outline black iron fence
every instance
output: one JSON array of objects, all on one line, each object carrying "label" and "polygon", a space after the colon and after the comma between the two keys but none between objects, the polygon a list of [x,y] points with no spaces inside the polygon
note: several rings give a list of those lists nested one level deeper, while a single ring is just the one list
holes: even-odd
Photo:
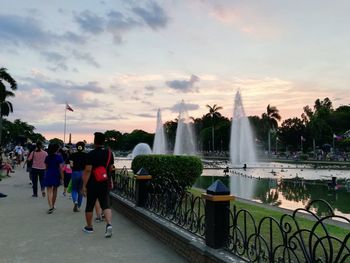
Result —
[{"label": "black iron fence", "polygon": [[176,182],[168,180],[164,180],[161,182],[151,182],[149,186],[148,196],[145,208],[183,228],[201,237],[204,237],[205,231],[205,203],[202,198],[182,189]]},{"label": "black iron fence", "polygon": [[[128,175],[124,169],[122,174],[117,174],[115,178],[115,187],[113,191],[143,207],[163,218],[204,239],[207,245],[213,248],[223,248],[249,262],[344,262],[350,262],[350,228],[334,230],[327,222],[331,219],[341,220],[350,225],[350,220],[344,217],[335,215],[330,205],[322,200],[313,201],[304,209],[297,209],[291,214],[286,214],[277,219],[270,217],[263,217],[258,219],[245,209],[238,209],[229,199],[214,193],[203,198],[184,190],[175,182],[165,180],[156,182],[150,179],[140,176],[142,180],[134,179]],[[324,212],[320,217],[315,211],[315,207]],[[303,219],[305,215],[309,215],[307,219]],[[322,210],[320,206],[328,208]],[[147,200],[139,200],[143,198]]]},{"label": "black iron fence", "polygon": [[135,179],[134,177],[129,175],[127,168],[124,166],[120,172],[114,174],[112,180],[113,178],[113,187],[112,191],[125,198],[133,202],[135,202]]},{"label": "black iron fence", "polygon": [[[335,215],[332,208],[326,201],[320,200],[315,200],[308,205],[305,209],[296,209],[291,215],[287,214],[283,215],[279,220],[271,217],[264,217],[257,222],[253,215],[248,211],[243,209],[239,210],[234,206],[230,213],[229,239],[226,248],[234,254],[246,259],[251,262],[350,262],[350,231],[345,229],[343,233],[340,233],[336,236],[330,233],[327,223],[330,219],[341,220],[350,224],[350,222],[347,218]],[[322,216],[318,216],[313,209],[314,205],[326,207],[328,211],[324,211]],[[307,220],[303,220],[299,215],[306,215],[310,215]]]}]

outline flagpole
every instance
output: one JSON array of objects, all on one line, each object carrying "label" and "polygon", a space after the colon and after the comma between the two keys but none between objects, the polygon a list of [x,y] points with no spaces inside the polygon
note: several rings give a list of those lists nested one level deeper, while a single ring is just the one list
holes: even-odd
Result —
[{"label": "flagpole", "polygon": [[64,123],[64,141],[63,139],[64,144],[63,147],[65,144],[66,130],[66,118],[67,106],[65,106],[65,110]]}]

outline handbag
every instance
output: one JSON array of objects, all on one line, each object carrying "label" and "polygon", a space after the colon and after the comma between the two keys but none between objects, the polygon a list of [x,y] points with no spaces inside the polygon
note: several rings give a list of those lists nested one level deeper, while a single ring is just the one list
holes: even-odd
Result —
[{"label": "handbag", "polygon": [[107,163],[105,168],[105,166],[100,166],[96,167],[93,171],[93,175],[94,175],[96,181],[98,182],[102,182],[107,181],[108,177],[106,168],[108,166],[111,156],[111,152],[108,148],[108,158]]}]

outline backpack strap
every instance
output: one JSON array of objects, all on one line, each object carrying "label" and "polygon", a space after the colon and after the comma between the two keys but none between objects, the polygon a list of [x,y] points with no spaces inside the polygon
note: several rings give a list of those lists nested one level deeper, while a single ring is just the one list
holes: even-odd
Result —
[{"label": "backpack strap", "polygon": [[108,169],[108,165],[110,161],[111,156],[111,152],[109,148],[108,149],[108,158],[106,166],[106,169]]}]

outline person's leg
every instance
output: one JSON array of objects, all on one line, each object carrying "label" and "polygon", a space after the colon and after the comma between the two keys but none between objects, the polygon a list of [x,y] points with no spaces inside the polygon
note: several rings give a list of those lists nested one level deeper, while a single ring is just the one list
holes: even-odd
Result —
[{"label": "person's leg", "polygon": [[112,219],[112,215],[110,207],[109,191],[107,186],[105,189],[100,189],[101,191],[99,192],[98,199],[100,203],[102,209],[104,213],[106,225],[105,237],[107,238],[111,237],[113,232],[111,223]]},{"label": "person's leg", "polygon": [[47,187],[46,186],[47,192],[47,197],[49,208],[52,209],[53,207],[52,201],[53,195],[53,187],[51,186]]},{"label": "person's leg", "polygon": [[106,225],[107,224],[111,224],[112,220],[112,216],[111,209],[109,208],[104,210],[103,210],[105,218]]},{"label": "person's leg", "polygon": [[[92,223],[93,215],[93,211],[96,201],[97,197],[94,187],[93,189],[92,187],[87,189],[87,196],[85,212],[86,223],[86,227],[83,229],[84,231],[89,233],[93,232],[93,227]],[[86,230],[87,229],[89,230]]]},{"label": "person's leg", "polygon": [[38,181],[38,176],[37,169],[33,168],[32,171],[32,180],[33,196],[36,197],[37,197]]},{"label": "person's leg", "polygon": [[40,186],[41,188],[42,196],[45,197],[45,189],[44,180],[45,170],[37,170],[39,171],[38,174]]},{"label": "person's leg", "polygon": [[102,221],[102,212],[100,204],[98,198],[95,203],[95,210],[96,216],[96,220],[98,220]]},{"label": "person's leg", "polygon": [[55,203],[57,198],[57,187],[53,187],[52,202],[52,207],[54,208],[55,207]]}]

